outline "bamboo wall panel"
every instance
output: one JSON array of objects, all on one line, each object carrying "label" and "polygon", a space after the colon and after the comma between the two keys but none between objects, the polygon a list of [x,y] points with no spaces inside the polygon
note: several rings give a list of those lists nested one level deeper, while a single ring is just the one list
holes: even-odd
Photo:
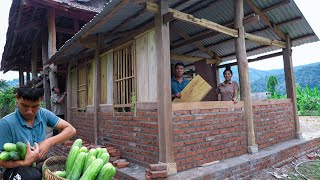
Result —
[{"label": "bamboo wall panel", "polygon": [[176,98],[172,101],[175,103],[176,102],[198,102],[202,100],[208,93],[212,88],[200,75],[197,75],[196,77],[191,80],[188,84],[181,92],[181,98]]}]

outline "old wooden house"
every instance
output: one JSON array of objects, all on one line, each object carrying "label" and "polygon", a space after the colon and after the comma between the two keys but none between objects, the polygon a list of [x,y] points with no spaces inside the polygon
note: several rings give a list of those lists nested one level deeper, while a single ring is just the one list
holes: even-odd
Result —
[{"label": "old wooden house", "polygon": [[[77,136],[95,144],[117,146],[121,151],[121,155],[129,161],[145,166],[161,161],[169,164],[169,174],[196,167],[202,164],[257,151],[275,144],[296,138],[301,138],[292,65],[292,47],[314,42],[319,40],[293,0],[289,1],[277,0],[164,0],[158,1],[136,0],[112,0],[105,4],[104,8],[67,41],[43,64],[45,68],[52,65],[63,67],[57,70],[65,72],[67,95],[67,120],[75,126],[78,132]],[[283,56],[287,95],[287,99],[252,101],[248,71],[248,63],[264,59],[267,64],[267,59],[276,56]],[[176,61],[194,65],[195,73],[200,75],[214,88],[203,101],[187,103],[171,103],[171,67]],[[218,75],[222,63],[233,59],[237,60],[230,65],[237,65],[239,70],[240,90],[240,99],[238,103],[218,101],[214,91],[220,81]],[[55,44],[55,38],[50,42],[50,32],[56,32],[58,28],[54,26],[48,26],[49,42]],[[14,69],[4,63],[4,70],[19,70],[17,65]],[[261,55],[254,59],[248,59],[253,55]]]}]

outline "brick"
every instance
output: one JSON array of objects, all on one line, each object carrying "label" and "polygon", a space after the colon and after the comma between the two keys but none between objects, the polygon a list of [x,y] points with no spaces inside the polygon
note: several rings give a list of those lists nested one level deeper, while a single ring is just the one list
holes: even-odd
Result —
[{"label": "brick", "polygon": [[117,168],[124,168],[128,166],[129,164],[129,162],[118,162],[117,164]]},{"label": "brick", "polygon": [[162,170],[164,171],[150,171],[151,175],[151,178],[164,178],[168,176],[166,175],[168,175],[166,170]]},{"label": "brick", "polygon": [[149,167],[150,171],[162,171],[167,169],[167,164],[163,163],[159,163],[161,164],[149,164]]}]

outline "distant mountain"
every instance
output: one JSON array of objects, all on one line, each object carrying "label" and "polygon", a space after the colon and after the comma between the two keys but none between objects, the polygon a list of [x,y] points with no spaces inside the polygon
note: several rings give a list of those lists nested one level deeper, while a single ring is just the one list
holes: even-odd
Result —
[{"label": "distant mountain", "polygon": [[[302,87],[306,87],[307,84],[312,89],[315,87],[320,87],[320,63],[315,63],[311,64],[294,67],[293,69],[294,73],[295,83],[301,86]],[[276,77],[278,81],[278,85],[276,88],[277,92],[281,94],[285,94],[286,89],[284,71],[283,69],[279,69],[281,70],[276,70],[266,71],[266,74],[270,74]],[[267,87],[267,80],[270,75],[259,79],[258,79],[252,82],[251,86],[252,92],[262,92],[266,91]]]},{"label": "distant mountain", "polygon": [[19,85],[19,79],[14,79],[6,82],[8,83],[8,84],[13,87],[18,87]]}]

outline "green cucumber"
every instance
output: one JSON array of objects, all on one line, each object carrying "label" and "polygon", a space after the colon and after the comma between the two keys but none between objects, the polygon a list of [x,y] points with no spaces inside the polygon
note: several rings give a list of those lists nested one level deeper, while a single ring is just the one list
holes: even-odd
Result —
[{"label": "green cucumber", "polygon": [[87,153],[88,151],[87,147],[83,146],[80,148],[80,152],[84,152]]},{"label": "green cucumber", "polygon": [[116,169],[112,164],[108,162],[108,163],[105,164],[101,169],[96,179],[97,180],[112,180],[112,179],[116,173]]},{"label": "green cucumber", "polygon": [[80,151],[79,152],[79,147],[77,146],[75,146],[70,149],[72,150],[70,150],[66,161],[65,168],[67,174],[68,176],[71,171],[77,156],[78,155]]},{"label": "green cucumber", "polygon": [[72,147],[76,146],[80,148],[81,148],[82,144],[82,139],[78,139],[76,140],[75,140],[72,146]]},{"label": "green cucumber", "polygon": [[109,156],[110,157],[109,153],[106,152],[104,153],[100,156],[100,159],[102,159],[105,165],[109,160]]},{"label": "green cucumber", "polygon": [[1,152],[0,156],[0,160],[2,161],[6,161],[10,160],[10,153],[6,151],[2,151],[4,152]]},{"label": "green cucumber", "polygon": [[77,157],[75,162],[76,162],[73,166],[71,172],[68,174],[67,179],[70,180],[78,180],[80,177],[82,173],[84,166],[85,161],[86,159],[87,153],[83,152],[80,152]]},{"label": "green cucumber", "polygon": [[4,150],[9,152],[12,151],[17,151],[17,147],[16,144],[12,143],[5,143],[3,146],[3,148]]},{"label": "green cucumber", "polygon": [[27,148],[26,144],[21,142],[17,142],[16,145],[17,151],[22,161],[23,159],[24,161],[27,152]]},{"label": "green cucumber", "polygon": [[67,177],[66,171],[55,171],[54,174],[60,177],[65,178]]},{"label": "green cucumber", "polygon": [[20,156],[19,156],[18,152],[14,151],[10,151],[12,152],[9,152],[10,158],[10,160],[20,160]]},{"label": "green cucumber", "polygon": [[95,179],[103,165],[103,160],[98,158],[99,159],[94,160],[90,165],[85,171],[83,175],[81,176],[80,180],[95,180]]}]

